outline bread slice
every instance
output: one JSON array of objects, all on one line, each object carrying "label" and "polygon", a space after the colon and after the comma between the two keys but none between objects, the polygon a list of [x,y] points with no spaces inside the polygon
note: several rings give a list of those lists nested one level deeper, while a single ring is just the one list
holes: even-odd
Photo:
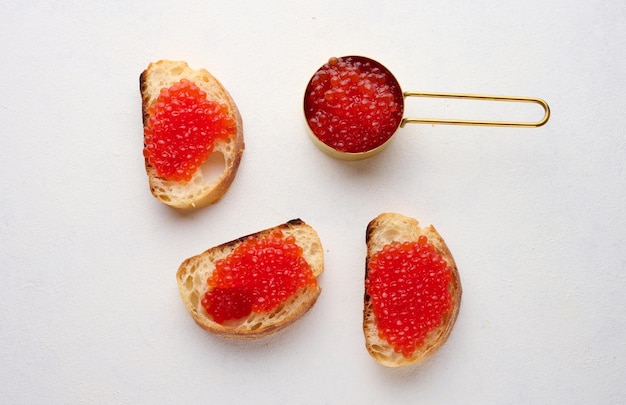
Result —
[{"label": "bread slice", "polygon": [[[149,108],[159,96],[161,89],[170,87],[183,79],[188,79],[206,93],[208,99],[227,106],[229,113],[236,123],[236,133],[227,139],[220,139],[215,142],[213,151],[203,165],[193,175],[190,181],[174,181],[159,177],[154,167],[145,158],[145,165],[151,192],[159,200],[168,205],[182,209],[199,208],[215,202],[221,198],[229,188],[234,179],[238,169],[244,148],[243,128],[241,116],[235,103],[227,91],[214,76],[204,69],[195,70],[190,68],[186,62],[161,60],[150,64],[140,75],[140,89],[142,100],[142,112],[144,129],[149,123]],[[215,172],[222,173],[217,177],[208,175]]]},{"label": "bread slice", "polygon": [[422,345],[418,347],[409,359],[399,353],[386,341],[380,338],[372,303],[366,289],[364,300],[363,328],[367,350],[374,359],[384,366],[395,367],[419,363],[435,353],[445,342],[450,334],[457,317],[461,302],[462,288],[456,264],[450,252],[443,239],[432,225],[422,228],[417,220],[395,213],[382,213],[367,225],[366,236],[367,252],[365,272],[365,280],[369,277],[368,266],[373,255],[387,245],[397,242],[408,242],[417,241],[420,235],[424,235],[446,262],[451,272],[450,283],[448,289],[451,296],[451,309],[444,314],[441,324],[428,333]]},{"label": "bread slice", "polygon": [[216,268],[216,262],[229,256],[235,249],[239,245],[249,237],[263,238],[278,228],[283,234],[284,238],[295,236],[295,243],[302,248],[302,256],[310,266],[313,274],[316,278],[324,271],[324,261],[322,245],[318,235],[313,228],[300,219],[295,219],[282,224],[211,248],[200,254],[187,259],[179,267],[176,276],[181,297],[190,314],[198,325],[207,331],[230,338],[245,339],[263,337],[278,331],[291,324],[305,314],[315,303],[321,292],[318,282],[315,287],[309,286],[300,289],[282,304],[270,312],[264,313],[253,313],[242,319],[226,321],[222,324],[215,322],[200,303],[208,289],[207,280]]}]

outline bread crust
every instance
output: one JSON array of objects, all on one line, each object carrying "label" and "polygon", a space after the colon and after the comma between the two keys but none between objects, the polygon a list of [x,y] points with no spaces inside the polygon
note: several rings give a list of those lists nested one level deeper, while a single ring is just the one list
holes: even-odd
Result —
[{"label": "bread crust", "polygon": [[211,248],[200,254],[186,259],[180,266],[176,274],[177,281],[181,298],[190,314],[198,325],[209,332],[229,338],[240,339],[250,339],[268,336],[288,326],[304,315],[316,302],[321,292],[320,286],[302,288],[282,305],[270,313],[258,314],[253,313],[245,319],[230,321],[220,324],[214,322],[201,305],[201,300],[208,287],[206,281],[215,269],[215,264],[218,260],[223,259],[233,252],[235,248],[250,236],[260,238],[267,236],[275,229],[280,229],[285,237],[294,236],[298,245],[303,249],[303,256],[311,268],[313,275],[317,278],[324,270],[324,263],[323,250],[319,237],[313,228],[300,219],[294,219],[283,224],[248,235],[236,239]]},{"label": "bread crust", "polygon": [[243,122],[239,111],[234,101],[228,92],[216,78],[205,69],[191,69],[185,61],[177,61],[162,60],[151,63],[140,75],[139,82],[142,101],[142,117],[144,129],[148,123],[149,117],[149,107],[157,98],[162,88],[168,88],[184,78],[190,80],[206,93],[208,99],[226,105],[230,114],[235,121],[237,130],[235,134],[226,140],[217,140],[214,145],[214,149],[205,164],[212,164],[214,158],[221,154],[223,158],[223,170],[217,179],[206,179],[201,167],[194,173],[190,181],[184,182],[168,180],[158,176],[154,167],[145,158],[145,167],[149,180],[150,191],[157,199],[166,204],[184,210],[204,207],[221,199],[230,187],[237,173],[245,146],[243,134]]},{"label": "bread crust", "polygon": [[370,298],[366,290],[364,294],[363,327],[367,352],[379,363],[388,367],[396,367],[420,363],[437,352],[447,340],[452,330],[458,315],[461,303],[462,287],[457,267],[453,257],[444,240],[432,225],[421,228],[417,220],[395,213],[382,213],[369,223],[366,230],[366,237],[367,253],[365,265],[365,280],[368,280],[368,268],[371,257],[385,246],[393,242],[399,242],[416,241],[420,235],[424,235],[447,263],[452,273],[449,289],[452,300],[451,310],[444,314],[441,326],[431,331],[426,337],[423,345],[417,349],[409,359],[394,351],[390,345],[378,336],[377,324]]}]

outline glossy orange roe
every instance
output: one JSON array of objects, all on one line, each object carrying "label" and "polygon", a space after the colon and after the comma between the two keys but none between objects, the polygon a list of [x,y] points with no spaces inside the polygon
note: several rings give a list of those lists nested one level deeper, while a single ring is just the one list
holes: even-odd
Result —
[{"label": "glossy orange roe", "polygon": [[148,109],[149,120],[144,130],[144,155],[160,177],[175,181],[189,181],[193,175],[212,152],[215,139],[225,139],[236,132],[236,122],[229,112],[227,106],[206,99],[206,93],[189,80],[183,79],[170,87],[162,89],[157,99]]},{"label": "glossy orange roe", "polygon": [[293,236],[284,237],[280,230],[276,230],[264,238],[249,237],[233,250],[232,254],[216,263],[216,268],[207,281],[209,289],[200,303],[215,322],[220,323],[232,319],[238,319],[248,315],[252,312],[258,313],[272,311],[302,288],[317,285],[317,281],[309,265],[302,255],[302,248],[296,244]]},{"label": "glossy orange roe", "polygon": [[374,60],[356,56],[349,56],[340,58],[332,58],[317,71],[308,84],[305,94],[304,105],[305,117],[314,135],[322,142],[338,151],[351,153],[364,152],[374,149],[387,141],[399,126],[403,113],[403,96],[398,82],[386,68]]},{"label": "glossy orange roe", "polygon": [[366,282],[366,293],[370,296],[379,331],[379,337],[393,346],[395,351],[408,358],[413,354],[416,348],[422,345],[429,331],[440,326],[445,313],[451,309],[452,299],[448,287],[451,280],[451,271],[444,259],[428,241],[425,236],[420,236],[417,242],[396,243],[385,247],[373,256],[368,264],[368,278]]}]

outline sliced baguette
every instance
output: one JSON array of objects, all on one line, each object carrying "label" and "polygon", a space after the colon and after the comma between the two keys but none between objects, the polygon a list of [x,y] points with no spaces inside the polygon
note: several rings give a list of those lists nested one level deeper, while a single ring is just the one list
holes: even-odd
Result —
[{"label": "sliced baguette", "polygon": [[454,325],[460,308],[462,289],[458,271],[454,260],[443,239],[432,225],[421,228],[417,220],[395,213],[383,213],[371,221],[367,226],[366,235],[367,253],[365,271],[365,279],[368,280],[368,266],[373,255],[387,245],[397,242],[406,242],[417,241],[420,235],[424,235],[448,264],[452,274],[449,289],[452,299],[451,309],[444,315],[440,326],[430,331],[421,346],[417,348],[411,358],[405,358],[384,340],[379,337],[376,318],[373,311],[373,306],[366,290],[364,297],[363,328],[367,350],[374,359],[384,366],[395,367],[419,363],[434,354],[446,341]]},{"label": "sliced baguette", "polygon": [[[145,158],[145,166],[148,177],[151,192],[156,198],[164,203],[174,207],[183,209],[198,208],[208,205],[217,201],[226,193],[234,179],[238,169],[244,148],[243,128],[241,116],[235,103],[227,91],[214,76],[204,69],[195,70],[190,68],[186,62],[161,60],[150,64],[140,75],[140,89],[142,100],[142,115],[144,128],[149,122],[149,107],[159,96],[161,89],[170,87],[182,79],[188,79],[206,93],[208,99],[227,106],[230,114],[236,122],[237,130],[235,134],[226,140],[220,139],[215,142],[213,151],[202,167],[197,170],[188,182],[167,180],[158,176],[154,167]],[[217,178],[207,175],[216,171],[221,173]]]},{"label": "sliced baguette", "polygon": [[284,237],[295,236],[296,244],[303,249],[302,255],[311,268],[313,274],[316,278],[324,271],[324,261],[322,245],[318,235],[314,229],[300,219],[294,219],[278,226],[245,236],[209,249],[202,253],[185,260],[178,269],[176,276],[180,294],[183,301],[190,314],[198,325],[207,331],[230,338],[245,339],[263,337],[276,332],[291,324],[305,314],[315,303],[321,292],[321,286],[301,288],[283,304],[271,312],[265,313],[251,313],[247,318],[228,321],[221,324],[215,322],[202,306],[201,301],[208,288],[207,279],[215,270],[217,261],[225,258],[232,253],[239,244],[250,236],[261,238],[266,236],[276,229],[282,231]]}]

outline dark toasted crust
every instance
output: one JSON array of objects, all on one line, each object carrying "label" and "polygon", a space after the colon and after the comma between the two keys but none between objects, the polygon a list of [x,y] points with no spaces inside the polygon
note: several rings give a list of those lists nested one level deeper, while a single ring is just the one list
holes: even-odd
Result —
[{"label": "dark toasted crust", "polygon": [[272,228],[260,231],[236,238],[236,239],[223,243],[217,246],[207,250],[220,249],[234,248],[239,244],[251,237],[256,237],[260,238],[268,234],[274,230],[284,230],[296,227],[305,225],[305,222],[298,218],[287,221],[286,223],[285,223]]},{"label": "dark toasted crust", "polygon": [[147,90],[147,79],[148,71],[146,68],[140,75],[139,81],[140,87],[140,92],[142,99],[142,119],[144,128],[148,123],[149,118],[148,109],[149,96]]},{"label": "dark toasted crust", "polygon": [[321,292],[319,284],[314,288],[309,287],[302,289],[294,296],[270,314],[254,315],[243,321],[239,320],[220,324],[213,321],[199,305],[200,294],[191,290],[199,291],[198,283],[203,284],[202,291],[206,288],[205,282],[212,269],[203,269],[197,263],[212,264],[228,255],[241,243],[250,237],[262,238],[278,228],[286,235],[292,235],[296,237],[296,243],[303,248],[303,255],[311,267],[315,278],[323,272],[323,252],[319,238],[313,228],[300,219],[294,219],[278,226],[240,237],[211,248],[198,255],[186,259],[180,266],[176,275],[181,297],[193,319],[200,327],[214,334],[229,338],[240,339],[253,339],[268,336],[290,325],[305,314],[316,302]]},{"label": "dark toasted crust", "polygon": [[[425,235],[446,262],[452,273],[449,289],[452,300],[452,308],[443,316],[441,326],[430,332],[422,347],[418,348],[413,356],[407,359],[393,353],[393,349],[377,336],[376,322],[370,297],[365,290],[364,296],[363,325],[366,341],[366,348],[372,357],[385,366],[394,367],[420,363],[438,351],[447,340],[457,319],[460,307],[462,294],[462,288],[457,266],[451,253],[442,237],[432,225],[420,229],[417,220],[393,213],[385,213],[380,215],[368,224],[366,231],[367,254],[365,264],[365,281],[369,276],[369,264],[371,257],[381,248],[381,241],[376,239],[381,237],[378,233],[381,229],[390,227],[390,222],[399,228],[399,241],[415,238],[421,234]],[[404,226],[412,231],[405,234],[401,231]]]}]

